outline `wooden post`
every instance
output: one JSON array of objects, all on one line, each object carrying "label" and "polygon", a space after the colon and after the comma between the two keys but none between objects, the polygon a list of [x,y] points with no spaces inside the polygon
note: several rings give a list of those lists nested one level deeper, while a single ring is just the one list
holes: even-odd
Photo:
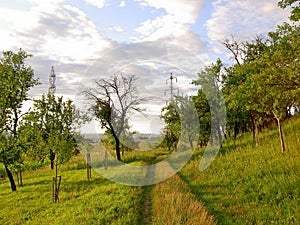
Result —
[{"label": "wooden post", "polygon": [[105,154],[105,170],[109,169],[108,168],[108,154],[106,149],[104,150]]},{"label": "wooden post", "polygon": [[91,164],[90,166],[91,162],[90,152],[88,150],[87,155],[86,165],[87,173],[87,179],[90,180],[91,178]]},{"label": "wooden post", "polygon": [[22,170],[20,169],[19,174],[20,180],[20,184],[19,184],[21,188],[23,186],[22,175]]},{"label": "wooden post", "polygon": [[52,179],[52,203],[55,203],[55,180],[56,180],[54,176]]}]

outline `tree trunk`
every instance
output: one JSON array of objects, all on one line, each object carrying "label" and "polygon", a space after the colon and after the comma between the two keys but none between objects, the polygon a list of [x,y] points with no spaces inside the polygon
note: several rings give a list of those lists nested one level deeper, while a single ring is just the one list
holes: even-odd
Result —
[{"label": "tree trunk", "polygon": [[284,140],[283,135],[281,124],[280,118],[273,112],[274,115],[277,121],[279,135],[281,146],[281,150],[283,154],[285,151],[285,144]]},{"label": "tree trunk", "polygon": [[258,148],[259,142],[259,136],[258,138],[259,134],[259,130],[257,124],[255,124],[255,144],[256,148]]},{"label": "tree trunk", "polygon": [[16,191],[16,186],[13,176],[11,172],[8,168],[6,164],[5,166],[6,172],[8,176],[11,186],[12,191]]},{"label": "tree trunk", "polygon": [[54,152],[50,150],[50,157],[49,157],[51,165],[51,169],[54,169],[54,167],[55,161],[54,163],[55,157],[55,153]]},{"label": "tree trunk", "polygon": [[121,161],[120,146],[120,142],[118,138],[116,137],[115,136],[116,146],[116,152],[117,158],[120,162]]},{"label": "tree trunk", "polygon": [[253,143],[255,143],[255,123],[254,118],[252,114],[250,114],[251,121],[251,125],[252,133]]},{"label": "tree trunk", "polygon": [[23,184],[22,171],[22,170],[19,171],[20,181],[20,185],[22,188]]}]

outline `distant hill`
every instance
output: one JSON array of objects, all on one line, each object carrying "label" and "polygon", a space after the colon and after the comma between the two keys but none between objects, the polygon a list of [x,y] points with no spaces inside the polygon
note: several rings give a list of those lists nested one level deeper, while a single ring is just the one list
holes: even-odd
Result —
[{"label": "distant hill", "polygon": [[[134,134],[133,137],[136,142],[155,142],[162,136],[159,134],[143,134],[137,133],[139,134]],[[90,140],[95,143],[97,143],[105,136],[104,134],[90,133],[83,133],[82,135],[86,138]]]}]

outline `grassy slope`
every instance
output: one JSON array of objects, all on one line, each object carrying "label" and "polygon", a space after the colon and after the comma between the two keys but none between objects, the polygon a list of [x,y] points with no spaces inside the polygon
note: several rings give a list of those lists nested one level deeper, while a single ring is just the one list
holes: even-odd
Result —
[{"label": "grassy slope", "polygon": [[223,224],[300,224],[299,216],[300,214],[300,193],[299,189],[300,185],[300,116],[284,124],[284,132],[289,151],[283,154],[280,153],[280,143],[278,137],[277,129],[269,130],[260,135],[261,146],[257,149],[253,148],[251,136],[248,134],[240,137],[235,150],[232,143],[228,142],[224,144],[224,148],[209,168],[202,172],[197,170],[200,160],[200,156],[196,156],[180,173],[181,177],[188,182],[190,187],[199,200],[203,201],[208,209],[215,217],[218,223]]},{"label": "grassy slope", "polygon": [[[277,130],[269,130],[261,135],[261,146],[257,149],[252,149],[251,135],[245,135],[237,140],[238,147],[234,150],[230,142],[224,143],[224,148],[210,167],[202,173],[198,171],[201,151],[199,151],[191,162],[189,162],[179,174],[159,184],[145,187],[132,187],[115,184],[103,179],[94,172],[92,181],[87,181],[84,161],[80,155],[59,170],[63,178],[61,187],[60,204],[51,204],[51,179],[54,173],[48,167],[34,171],[29,171],[24,174],[24,186],[14,193],[10,191],[8,180],[0,180],[0,224],[126,224],[143,224],[149,220],[154,224],[197,224],[201,221],[205,224],[217,222],[221,224],[278,224],[299,223],[299,187],[300,163],[299,159],[300,143],[300,117],[284,125],[284,130],[289,151],[284,154],[280,154],[280,147]],[[159,150],[145,153],[128,153],[125,158],[126,162],[140,165],[151,164],[166,157],[169,152]],[[201,201],[214,217],[209,216]]]},{"label": "grassy slope", "polygon": [[51,204],[51,180],[54,173],[48,167],[34,171],[29,171],[24,174],[24,187],[20,187],[17,192],[11,192],[7,179],[0,181],[0,223],[3,224],[95,224],[138,224],[141,219],[141,210],[138,206],[142,203],[142,189],[138,188],[115,184],[108,181],[93,173],[93,178],[90,182],[86,180],[86,170],[84,169],[84,163],[82,157],[76,157],[69,163],[61,168],[62,181],[60,193],[60,204]]}]

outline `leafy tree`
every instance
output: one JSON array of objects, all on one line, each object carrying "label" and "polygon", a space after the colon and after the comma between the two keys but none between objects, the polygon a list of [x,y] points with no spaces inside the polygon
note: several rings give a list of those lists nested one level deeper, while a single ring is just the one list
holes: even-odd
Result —
[{"label": "leafy tree", "polygon": [[51,169],[60,164],[67,162],[76,151],[77,144],[75,140],[76,130],[78,124],[79,112],[71,100],[63,101],[63,97],[58,97],[48,94],[47,96],[43,95],[41,99],[34,100],[33,110],[25,117],[24,127],[31,131],[31,142],[34,147],[31,154],[41,159],[49,158],[51,163]]},{"label": "leafy tree", "polygon": [[279,26],[276,32],[269,32],[269,42],[271,43],[268,49],[258,62],[263,66],[262,74],[263,78],[261,86],[265,87],[265,94],[262,102],[269,111],[269,114],[273,115],[277,122],[282,153],[286,149],[283,137],[283,133],[281,124],[282,120],[290,117],[292,108],[299,106],[300,86],[300,79],[299,75],[300,71],[299,65],[300,45],[299,36],[300,28],[296,26],[292,26],[286,23],[282,26]]},{"label": "leafy tree", "polygon": [[135,83],[137,79],[135,76],[130,76],[126,77],[121,75],[115,75],[107,79],[101,79],[95,82],[97,87],[93,88],[89,88],[84,91],[86,98],[91,101],[92,106],[90,109],[92,113],[100,123],[102,128],[106,128],[112,135],[115,141],[115,148],[118,161],[121,160],[120,147],[120,136],[126,127],[126,122],[129,116],[129,113],[133,111],[142,112],[142,109],[138,107],[144,100],[144,99],[137,96],[136,84]]},{"label": "leafy tree", "polygon": [[0,60],[0,86],[1,90],[0,101],[0,115],[1,113],[0,122],[0,161],[4,164],[11,186],[12,191],[16,191],[16,186],[10,169],[18,164],[22,163],[22,152],[25,148],[26,144],[23,139],[20,138],[22,130],[18,130],[21,118],[24,114],[21,110],[25,101],[29,100],[28,91],[33,87],[38,84],[38,80],[34,78],[34,73],[30,66],[25,63],[25,60],[32,55],[21,49],[15,53],[11,51],[3,52],[3,56]]},{"label": "leafy tree", "polygon": [[190,145],[191,149],[194,149],[194,146],[193,141],[197,140],[199,137],[199,117],[195,107],[194,100],[192,97],[187,96],[183,97],[178,96],[176,97],[178,108],[178,112],[180,116],[181,130],[181,132],[183,139],[187,140]]},{"label": "leafy tree", "polygon": [[56,97],[50,94],[46,96],[44,94],[41,99],[34,100],[34,108],[24,119],[23,126],[25,130],[32,134],[31,139],[31,143],[33,146],[31,154],[36,157],[43,159],[47,157],[51,160],[51,169],[55,168],[55,175],[52,186],[53,188],[53,202],[57,202],[59,198],[58,196],[61,178],[58,174],[58,165],[67,162],[77,151],[77,144],[75,140],[75,132],[79,113],[71,100],[63,101],[63,97]]},{"label": "leafy tree", "polygon": [[[198,75],[198,79],[191,82],[195,85],[200,86],[201,91],[204,93],[209,103],[211,115],[211,121],[213,122],[211,125],[211,130],[214,134],[213,135],[218,142],[218,145],[222,146],[222,138],[223,140],[222,134],[224,134],[224,129],[225,125],[222,117],[225,113],[224,110],[222,93],[221,92],[221,87],[222,67],[222,63],[219,58],[217,61],[210,66],[205,67]],[[213,142],[213,139],[209,140]]]},{"label": "leafy tree", "polygon": [[211,116],[210,107],[207,99],[205,94],[204,94],[203,90],[199,89],[197,95],[192,97],[195,107],[197,111],[198,116],[200,125],[199,132],[198,142],[199,142],[201,148],[206,145],[209,139],[210,134],[211,130]]},{"label": "leafy tree", "polygon": [[300,1],[298,0],[282,0],[278,2],[278,6],[282,8],[283,9],[285,9],[287,7],[291,7],[291,11],[290,20],[293,21],[299,21],[300,17]]},{"label": "leafy tree", "polygon": [[[222,91],[225,97],[228,113],[227,115],[229,130],[232,125],[235,139],[241,125],[246,132],[249,122],[250,123],[254,141],[256,146],[258,146],[259,140],[259,127],[270,120],[266,112],[266,110],[261,103],[261,100],[265,90],[261,84],[262,78],[261,72],[264,66],[256,62],[260,59],[268,47],[264,38],[257,36],[253,42],[245,42],[239,43],[239,47],[234,49],[238,49],[239,53],[232,53],[234,54],[243,55],[242,59],[232,66],[225,69],[226,71],[222,78]],[[227,40],[226,46],[230,52],[234,52],[231,48],[232,44]],[[236,43],[233,39],[232,43]]]},{"label": "leafy tree", "polygon": [[174,101],[171,101],[167,106],[163,107],[161,113],[161,117],[164,121],[166,125],[163,130],[164,138],[162,144],[167,146],[169,151],[172,150],[176,150],[176,148],[181,132],[181,123],[178,108]]}]

